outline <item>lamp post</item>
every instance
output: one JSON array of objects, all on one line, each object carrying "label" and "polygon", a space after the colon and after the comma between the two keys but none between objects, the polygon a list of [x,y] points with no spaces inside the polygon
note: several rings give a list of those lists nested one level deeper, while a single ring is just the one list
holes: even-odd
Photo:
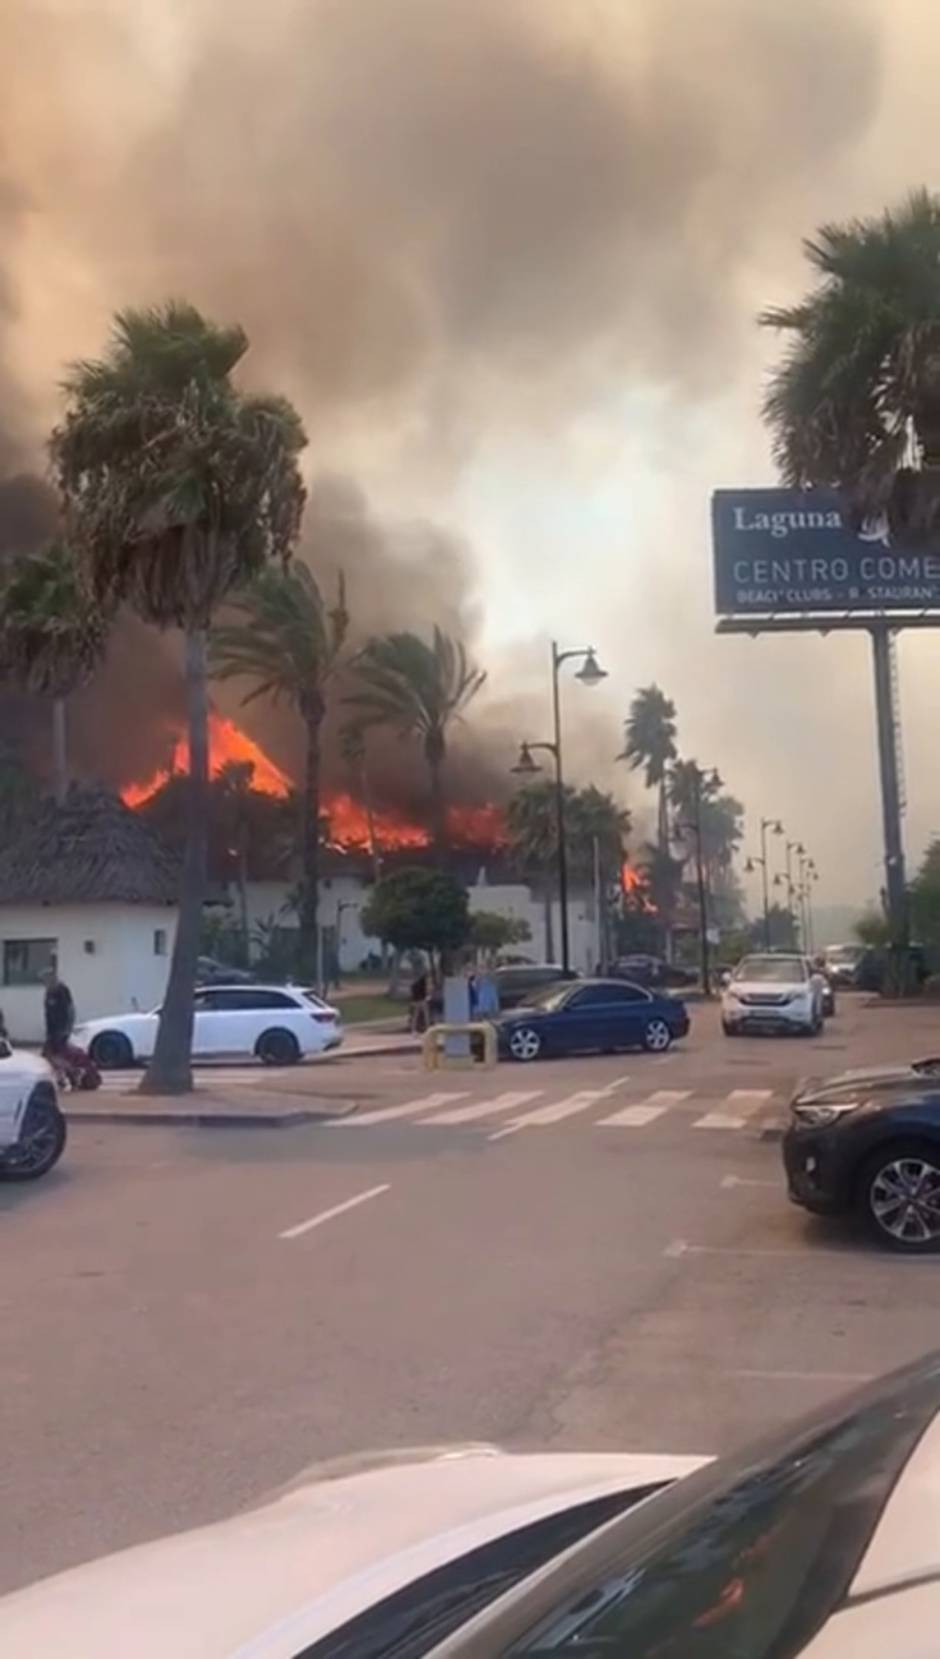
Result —
[{"label": "lamp post", "polygon": [[785,862],[788,911],[793,919],[794,932],[799,931],[799,920],[795,912],[794,900],[795,894],[795,887],[792,868],[792,855],[796,852],[798,859],[805,855],[805,850],[801,842],[787,840],[785,846]]},{"label": "lamp post", "polygon": [[578,660],[582,663],[575,676],[584,686],[595,686],[608,676],[598,664],[594,648],[560,650],[557,642],[551,641],[551,658],[553,725],[553,742],[521,743],[519,759],[512,770],[515,775],[530,776],[542,770],[532,757],[532,750],[548,752],[554,757],[558,881],[561,929],[562,967],[565,972],[570,971],[570,948],[568,914],[568,877],[565,826],[565,808],[561,737],[559,674],[563,662]]},{"label": "lamp post", "polygon": [[762,817],[760,823],[761,845],[761,856],[759,860],[762,870],[762,886],[765,946],[768,951],[771,947],[768,862],[767,835],[768,831],[777,836],[784,834],[784,829],[781,820]]}]

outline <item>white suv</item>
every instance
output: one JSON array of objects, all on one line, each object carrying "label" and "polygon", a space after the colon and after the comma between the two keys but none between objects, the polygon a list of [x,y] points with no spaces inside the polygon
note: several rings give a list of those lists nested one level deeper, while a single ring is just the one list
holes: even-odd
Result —
[{"label": "white suv", "polygon": [[721,1005],[722,1027],[726,1035],[733,1036],[747,1032],[819,1034],[823,1024],[823,981],[804,957],[797,955],[765,954],[745,957],[737,966],[723,989]]},{"label": "white suv", "polygon": [[66,1139],[65,1120],[59,1108],[52,1069],[45,1060],[29,1052],[14,1049],[6,1039],[0,1038],[0,1179],[20,1181],[34,1179],[48,1172],[60,1158]]}]

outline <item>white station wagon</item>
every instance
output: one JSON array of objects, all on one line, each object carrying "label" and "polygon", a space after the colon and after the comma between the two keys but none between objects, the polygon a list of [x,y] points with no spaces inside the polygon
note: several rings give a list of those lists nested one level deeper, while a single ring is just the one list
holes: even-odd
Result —
[{"label": "white station wagon", "polygon": [[[256,1058],[268,1064],[284,1066],[338,1047],[344,1038],[340,1013],[309,990],[292,986],[232,984],[200,988],[196,991],[192,1057],[203,1060]],[[159,1021],[160,1008],[148,1012],[108,1016],[81,1023],[74,1031],[74,1041],[87,1050],[101,1069],[128,1067],[152,1057]]]}]

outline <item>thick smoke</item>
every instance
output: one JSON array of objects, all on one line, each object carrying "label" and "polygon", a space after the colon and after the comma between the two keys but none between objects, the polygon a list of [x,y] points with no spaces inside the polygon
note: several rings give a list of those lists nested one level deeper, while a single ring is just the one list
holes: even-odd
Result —
[{"label": "thick smoke", "polygon": [[[879,43],[861,0],[794,0],[786,7],[729,0],[349,0],[111,1],[7,0],[0,23],[6,173],[0,185],[0,473],[41,465],[41,435],[57,411],[55,385],[63,359],[99,350],[113,309],[178,293],[249,330],[251,379],[293,396],[311,433],[312,492],[303,552],[328,586],[337,567],[346,570],[358,638],[388,627],[450,627],[474,642],[480,614],[475,559],[459,536],[396,512],[410,479],[443,502],[484,439],[515,430],[538,434],[551,469],[580,419],[638,384],[693,399],[728,376],[749,346],[753,273],[769,287],[867,128],[878,91]],[[161,761],[162,726],[152,717],[176,706],[174,647],[129,624],[118,632],[104,676],[82,698],[76,718],[79,763],[113,778]],[[504,716],[492,698],[460,744],[459,787],[495,792],[520,725],[535,733],[548,710],[513,699]],[[14,517],[42,496],[23,483],[0,495],[0,546],[31,538]],[[386,747],[382,764],[389,792],[419,790],[421,769]],[[293,739],[286,719],[265,715],[265,734],[288,761]],[[370,507],[352,475],[395,504]],[[599,737],[597,750],[616,747],[615,729]]]}]

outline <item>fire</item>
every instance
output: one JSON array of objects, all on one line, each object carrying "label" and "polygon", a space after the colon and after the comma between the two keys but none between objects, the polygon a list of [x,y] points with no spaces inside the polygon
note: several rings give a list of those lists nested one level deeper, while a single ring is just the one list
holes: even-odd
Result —
[{"label": "fire", "polygon": [[645,872],[631,865],[628,861],[624,861],[621,868],[621,888],[626,898],[631,901],[634,907],[647,914],[652,915],[657,913],[657,907],[650,898],[648,879]]},{"label": "fire", "polygon": [[[369,816],[364,806],[347,793],[329,795],[323,805],[323,816],[329,823],[328,842],[338,846],[351,849],[367,849],[371,842]],[[371,815],[376,846],[381,850],[388,851],[427,847],[430,839],[427,830],[395,813],[385,811]]]},{"label": "fire", "polygon": [[[210,772],[213,777],[218,775],[226,763],[234,761],[251,764],[254,768],[252,787],[264,793],[284,797],[290,792],[291,781],[268,757],[258,745],[232,722],[212,711],[209,717]],[[138,807],[163,786],[173,772],[187,772],[189,760],[187,736],[182,733],[176,735],[169,766],[154,773],[147,780],[131,782],[121,790],[122,799],[130,807]]]},{"label": "fire", "polygon": [[491,802],[478,807],[462,806],[449,808],[447,814],[447,832],[449,841],[458,846],[489,848],[507,845],[507,836],[503,812]]}]

